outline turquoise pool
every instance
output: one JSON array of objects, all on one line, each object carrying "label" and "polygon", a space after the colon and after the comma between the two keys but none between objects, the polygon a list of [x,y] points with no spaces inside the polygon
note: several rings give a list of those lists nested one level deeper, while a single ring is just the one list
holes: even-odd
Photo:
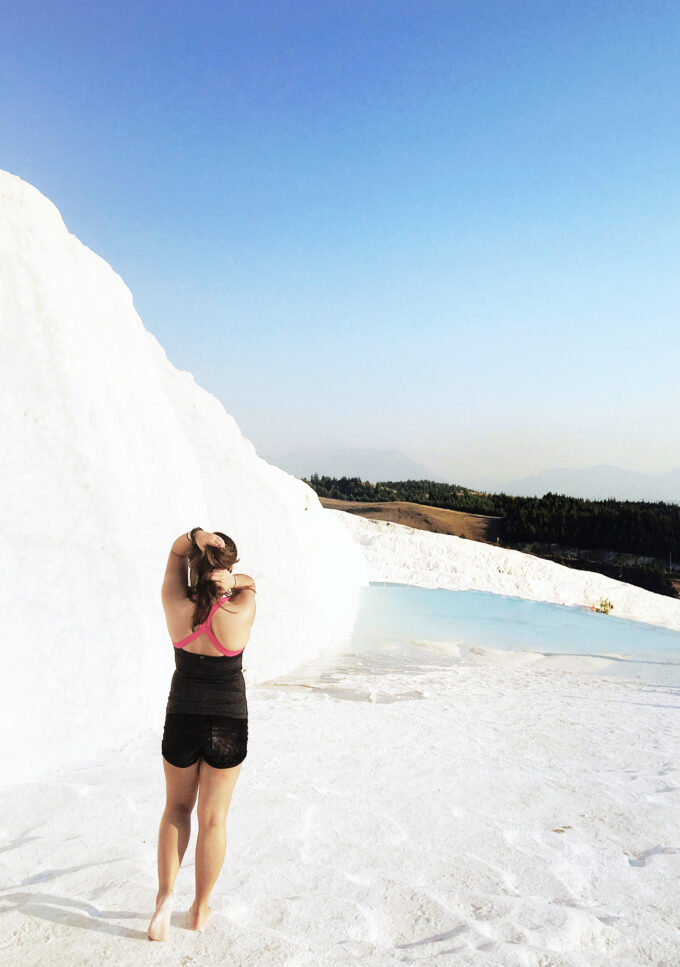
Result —
[{"label": "turquoise pool", "polygon": [[423,649],[417,646],[417,640],[454,642],[468,646],[480,646],[508,650],[527,650],[547,655],[562,654],[616,657],[603,673],[656,683],[680,685],[680,633],[657,626],[590,611],[584,607],[572,607],[472,590],[426,589],[402,584],[373,582],[360,592],[360,606],[349,649],[353,652],[394,653],[394,645],[402,658],[426,661]]}]

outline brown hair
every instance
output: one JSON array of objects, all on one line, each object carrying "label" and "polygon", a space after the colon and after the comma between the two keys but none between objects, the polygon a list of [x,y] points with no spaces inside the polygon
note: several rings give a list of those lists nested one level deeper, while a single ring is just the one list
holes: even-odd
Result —
[{"label": "brown hair", "polygon": [[215,531],[214,533],[221,537],[225,546],[221,548],[213,545],[207,545],[203,551],[194,543],[188,556],[189,561],[190,597],[195,602],[195,606],[192,624],[192,632],[207,617],[213,604],[223,592],[212,578],[210,573],[215,569],[231,569],[239,559],[236,544],[229,536],[222,532]]}]

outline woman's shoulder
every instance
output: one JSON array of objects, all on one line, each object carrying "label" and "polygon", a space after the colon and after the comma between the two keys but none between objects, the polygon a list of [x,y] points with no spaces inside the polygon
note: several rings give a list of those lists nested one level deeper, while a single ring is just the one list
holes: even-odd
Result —
[{"label": "woman's shoulder", "polygon": [[246,598],[254,598],[256,591],[256,586],[254,578],[247,574],[238,573],[233,576],[236,578],[236,586],[231,592],[231,596],[239,596],[247,592],[253,592],[250,594],[246,594]]},{"label": "woman's shoulder", "polygon": [[[251,610],[255,608],[256,593],[255,582],[249,575],[243,574],[236,574],[237,584],[236,588],[223,596],[221,600],[221,610],[231,612],[241,612]],[[246,585],[246,581],[251,582]]]}]

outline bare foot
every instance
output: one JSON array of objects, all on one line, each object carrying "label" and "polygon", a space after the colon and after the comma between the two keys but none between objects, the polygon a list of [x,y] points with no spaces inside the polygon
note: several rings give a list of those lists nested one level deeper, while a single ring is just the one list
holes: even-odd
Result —
[{"label": "bare foot", "polygon": [[195,899],[192,904],[189,912],[191,916],[191,925],[194,930],[203,931],[210,916],[211,908],[208,906],[201,908],[197,907]]},{"label": "bare foot", "polygon": [[169,932],[171,915],[174,898],[173,894],[170,894],[165,897],[157,901],[156,910],[150,922],[146,935],[149,940],[163,941],[167,939]]}]

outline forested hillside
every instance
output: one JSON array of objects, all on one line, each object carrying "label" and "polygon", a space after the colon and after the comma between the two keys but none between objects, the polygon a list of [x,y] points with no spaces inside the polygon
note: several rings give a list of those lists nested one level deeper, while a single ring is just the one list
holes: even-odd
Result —
[{"label": "forested hillside", "polygon": [[614,499],[595,501],[549,493],[540,498],[481,493],[462,486],[422,480],[368,482],[356,477],[331,477],[314,474],[305,481],[322,497],[365,502],[406,501],[447,509],[500,517],[500,540],[509,546],[524,542],[554,543],[582,549],[604,549],[666,560],[680,560],[680,505],[662,502],[620,501]]}]

